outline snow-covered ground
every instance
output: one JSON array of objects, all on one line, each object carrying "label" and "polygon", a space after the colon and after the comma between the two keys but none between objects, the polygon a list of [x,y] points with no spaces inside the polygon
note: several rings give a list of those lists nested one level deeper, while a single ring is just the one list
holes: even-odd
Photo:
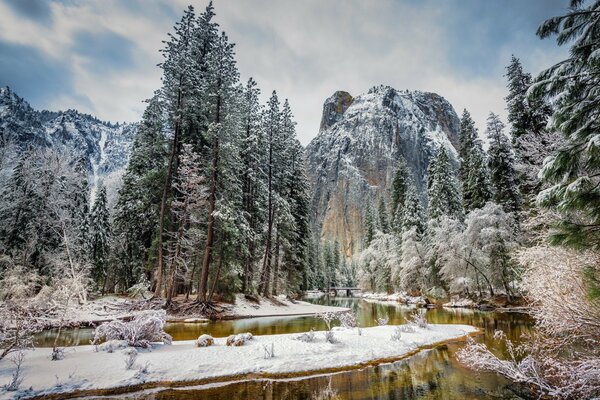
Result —
[{"label": "snow-covered ground", "polygon": [[365,292],[357,295],[357,296],[366,300],[380,301],[385,302],[396,302],[406,304],[426,305],[427,303],[424,297],[419,296],[415,297],[409,296],[404,293],[395,293],[391,294],[383,293],[379,293]]},{"label": "snow-covered ground", "polygon": [[[203,381],[242,374],[281,374],[357,366],[371,361],[398,359],[417,351],[421,347],[434,345],[448,340],[457,339],[477,331],[474,327],[466,325],[431,325],[427,328],[417,328],[412,333],[401,333],[399,341],[391,339],[397,326],[380,326],[362,329],[360,336],[357,329],[336,329],[334,334],[337,342],[333,344],[326,341],[324,332],[315,332],[313,342],[298,341],[296,334],[256,336],[241,347],[225,346],[226,338],[215,339],[215,345],[208,347],[196,347],[194,341],[180,341],[170,345],[156,344],[150,350],[141,350],[132,369],[126,369],[126,350],[116,350],[111,353],[96,351],[94,346],[81,346],[65,349],[65,359],[58,361],[50,361],[51,348],[43,348],[27,351],[23,365],[23,381],[21,387],[26,390],[31,387],[31,391],[11,392],[0,392],[0,399],[54,393],[61,393],[83,390],[122,387],[150,382],[167,381]],[[13,372],[12,365],[7,359],[0,361],[0,385],[8,382]],[[274,350],[274,357],[265,359],[265,348]],[[146,372],[140,372],[141,366],[146,366]]]},{"label": "snow-covered ground", "polygon": [[326,312],[342,312],[349,311],[348,308],[329,306],[314,304],[302,301],[292,301],[282,296],[278,296],[273,300],[262,298],[259,304],[246,299],[243,295],[237,294],[235,304],[228,314],[237,318],[245,318],[271,316],[283,316],[306,315],[316,314]]}]

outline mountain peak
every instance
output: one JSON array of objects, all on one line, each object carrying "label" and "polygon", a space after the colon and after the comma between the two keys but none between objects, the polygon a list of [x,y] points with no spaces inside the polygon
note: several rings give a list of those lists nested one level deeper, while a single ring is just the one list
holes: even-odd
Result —
[{"label": "mountain peak", "polygon": [[325,101],[323,107],[323,112],[320,127],[320,131],[327,129],[341,119],[342,116],[347,109],[353,102],[353,98],[347,91],[337,91]]}]

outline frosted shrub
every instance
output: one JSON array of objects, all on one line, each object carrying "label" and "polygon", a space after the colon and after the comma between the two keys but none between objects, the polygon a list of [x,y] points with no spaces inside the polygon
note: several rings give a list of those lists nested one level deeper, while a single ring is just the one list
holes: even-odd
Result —
[{"label": "frosted shrub", "polygon": [[338,343],[338,341],[335,337],[334,332],[331,330],[327,331],[325,331],[325,341],[330,343],[333,344]]},{"label": "frosted shrub", "polygon": [[399,326],[398,327],[399,331],[405,333],[413,333],[417,330],[415,330],[415,326],[411,324],[404,324]]},{"label": "frosted shrub", "polygon": [[22,383],[23,379],[21,367],[24,360],[25,354],[23,351],[20,351],[10,358],[11,363],[14,365],[15,369],[11,376],[11,380],[3,388],[7,391],[17,391]]},{"label": "frosted shrub", "polygon": [[210,346],[214,344],[214,339],[212,336],[205,334],[201,335],[200,335],[196,341],[196,346],[199,347],[206,347]]},{"label": "frosted shrub", "polygon": [[226,345],[228,346],[232,346],[236,347],[244,345],[246,341],[246,337],[245,334],[238,334],[236,335],[230,335],[226,340]]},{"label": "frosted shrub", "polygon": [[359,335],[361,335],[362,332],[359,326],[358,322],[354,313],[350,312],[348,312],[340,314],[338,318],[340,322],[342,327],[349,329],[351,329],[356,328]]},{"label": "frosted shrub", "polygon": [[295,337],[295,340],[308,343],[313,342],[315,338],[315,334],[313,330],[312,330],[309,332],[301,333],[301,334]]},{"label": "frosted shrub", "polygon": [[125,356],[125,366],[127,370],[128,370],[132,369],[135,364],[136,360],[137,360],[138,354],[137,350],[134,348],[129,348],[122,351]]},{"label": "frosted shrub", "polygon": [[34,311],[11,300],[0,304],[0,360],[7,356],[8,354],[32,347],[32,341],[33,335],[41,330],[41,327],[37,324]]},{"label": "frosted shrub", "polygon": [[51,355],[51,359],[52,361],[56,361],[63,360],[65,356],[64,348],[60,347],[53,347]]},{"label": "frosted shrub", "polygon": [[407,318],[407,320],[409,324],[417,327],[423,329],[428,329],[429,325],[424,315],[418,312],[417,312],[412,315],[412,316]]},{"label": "frosted shrub", "polygon": [[274,358],[275,356],[274,347],[274,343],[271,343],[270,346],[264,344],[262,345],[264,352],[264,359]]},{"label": "frosted shrub", "polygon": [[152,342],[163,342],[171,345],[172,337],[164,331],[164,327],[166,318],[166,311],[145,311],[135,316],[131,321],[123,321],[117,320],[104,323],[96,328],[94,338],[92,342],[94,345],[104,340],[125,340],[129,346],[146,348],[150,347]]},{"label": "frosted shrub", "polygon": [[326,342],[333,343],[337,343],[337,340],[335,338],[334,333],[332,330],[332,322],[338,318],[337,314],[333,312],[327,312],[319,314],[318,313],[317,317],[325,322],[327,329],[325,332],[325,338]]},{"label": "frosted shrub", "polygon": [[387,315],[383,316],[385,317],[381,317],[377,319],[377,322],[379,326],[384,326],[388,324],[389,322],[389,316]]},{"label": "frosted shrub", "polygon": [[391,336],[391,340],[394,341],[400,341],[401,339],[401,335],[403,331],[402,328],[404,326],[400,325],[402,326],[396,326]]}]

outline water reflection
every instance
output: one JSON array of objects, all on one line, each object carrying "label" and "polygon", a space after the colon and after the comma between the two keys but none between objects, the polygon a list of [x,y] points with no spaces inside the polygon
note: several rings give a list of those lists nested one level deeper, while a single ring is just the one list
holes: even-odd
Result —
[{"label": "water reflection", "polygon": [[[187,399],[232,400],[253,399],[262,400],[285,399],[313,399],[316,393],[328,386],[330,382],[333,389],[337,391],[341,399],[357,400],[370,399],[446,399],[450,400],[467,399],[518,399],[516,395],[511,392],[509,382],[495,374],[477,373],[466,369],[457,362],[455,353],[463,344],[453,343],[422,352],[402,361],[334,374],[288,380],[253,380],[191,388],[161,389],[131,394],[126,398],[137,399]],[[495,329],[503,330],[511,340],[520,340],[523,335],[532,331],[532,319],[525,314],[486,312],[474,310],[441,309],[421,310],[430,323],[470,324],[481,328],[483,333],[475,338],[493,347],[494,352],[501,353],[505,350],[492,340]],[[275,334],[307,331],[312,327],[323,328],[322,322],[313,317],[260,318],[246,320],[215,322],[204,324],[170,324],[167,328],[176,340],[193,339],[203,332],[215,336],[225,336],[235,332],[249,331],[255,334]],[[310,300],[319,303],[349,307],[355,311],[362,327],[377,325],[377,319],[387,315],[391,324],[401,324],[416,309],[395,303],[378,303],[345,298]],[[66,332],[72,342],[89,340],[90,330],[76,330]]]}]

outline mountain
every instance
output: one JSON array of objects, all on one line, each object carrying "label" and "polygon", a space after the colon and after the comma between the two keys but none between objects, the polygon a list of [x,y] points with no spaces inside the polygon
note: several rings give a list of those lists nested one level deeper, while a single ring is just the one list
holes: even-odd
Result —
[{"label": "mountain", "polygon": [[398,160],[402,155],[410,168],[424,204],[426,200],[426,178],[429,162],[441,145],[447,149],[454,166],[458,166],[458,143],[459,119],[454,109],[447,100],[437,94],[418,91],[399,91],[387,86],[378,86],[355,98],[346,92],[338,91],[325,101],[319,134],[310,143],[306,149],[307,173],[313,187],[312,208],[312,224],[323,240],[337,240],[348,258],[363,248],[363,216],[366,204],[371,204],[375,210],[382,194],[389,201],[390,189]]},{"label": "mountain", "polygon": [[100,180],[104,181],[112,198],[115,194],[119,184],[120,176],[127,164],[134,136],[137,128],[137,124],[115,124],[102,121],[90,115],[71,110],[55,112],[34,110],[27,102],[7,87],[2,87],[0,91],[0,148],[10,143],[14,144],[18,151],[22,151],[30,146],[63,147],[72,155],[74,161],[83,159],[87,169],[93,198],[94,192]]}]

